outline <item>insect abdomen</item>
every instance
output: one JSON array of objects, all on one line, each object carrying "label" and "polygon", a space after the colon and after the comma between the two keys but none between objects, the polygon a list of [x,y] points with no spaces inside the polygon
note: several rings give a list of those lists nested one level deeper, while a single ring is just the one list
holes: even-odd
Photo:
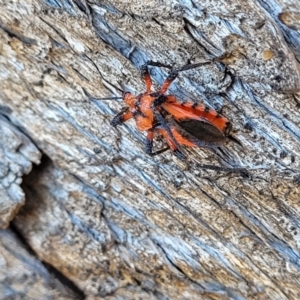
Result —
[{"label": "insect abdomen", "polygon": [[197,120],[203,120],[203,121],[207,120],[213,126],[217,128],[222,132],[227,134],[230,127],[230,123],[227,118],[226,118],[215,111],[204,105],[191,102],[181,103],[177,102],[175,103],[166,103],[162,104],[163,108],[169,113],[174,116],[177,121],[186,120],[187,118]]}]

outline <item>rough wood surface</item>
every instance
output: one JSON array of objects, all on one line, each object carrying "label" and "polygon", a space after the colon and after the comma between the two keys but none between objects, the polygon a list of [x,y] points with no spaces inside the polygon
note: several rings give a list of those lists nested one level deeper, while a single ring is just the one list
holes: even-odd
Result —
[{"label": "rough wood surface", "polygon": [[1,279],[0,287],[1,291],[1,299],[61,299],[65,300],[76,299],[80,296],[80,293],[74,294],[65,282],[62,284],[58,278],[57,274],[53,273],[53,270],[48,270],[31,252],[10,229],[7,230],[0,230],[0,257]]},{"label": "rough wood surface", "polygon": [[[174,1],[18,0],[0,0],[0,104],[1,206],[7,214],[0,220],[4,228],[15,214],[12,227],[0,234],[1,260],[17,267],[1,268],[0,295],[5,295],[7,278],[19,285],[19,279],[11,275],[15,268],[22,268],[24,260],[12,260],[9,255],[13,250],[4,246],[11,242],[16,253],[25,253],[29,247],[40,260],[56,270],[53,274],[68,290],[55,287],[51,298],[122,299],[300,299],[299,269],[300,217],[299,193],[300,159],[300,65],[300,3],[296,0],[248,1]],[[233,124],[233,136],[239,143],[228,141],[222,150],[188,149],[189,161],[182,162],[168,152],[152,159],[144,153],[144,135],[137,131],[132,121],[116,129],[109,125],[112,115],[121,109],[123,103],[96,100],[104,96],[120,95],[120,90],[129,90],[139,94],[144,88],[138,69],[149,59],[179,66],[192,62],[198,62],[218,56],[219,63],[184,72],[172,86],[170,92],[182,100],[191,99],[221,111]],[[38,294],[22,293],[22,289],[14,289],[14,299],[40,299],[52,280],[39,279],[38,283],[33,280],[23,283]],[[204,164],[247,169],[248,173],[222,172],[200,168]],[[20,177],[30,171],[30,163],[39,163],[40,153],[44,154],[40,163],[24,179],[21,187],[25,193],[25,205],[17,212],[24,199],[19,188]],[[153,68],[151,73],[158,86],[166,75],[165,70]],[[19,242],[12,231],[16,232],[26,246]],[[39,271],[39,278],[51,275]],[[230,72],[225,73],[224,63]],[[34,278],[34,272],[26,276]]]},{"label": "rough wood surface", "polygon": [[0,134],[1,138],[0,151],[0,196],[1,194],[0,203],[0,228],[7,228],[13,218],[25,201],[25,196],[20,186],[23,174],[28,174],[32,168],[32,162],[39,164],[40,160],[41,154],[27,136],[22,133],[5,118],[0,113]]}]

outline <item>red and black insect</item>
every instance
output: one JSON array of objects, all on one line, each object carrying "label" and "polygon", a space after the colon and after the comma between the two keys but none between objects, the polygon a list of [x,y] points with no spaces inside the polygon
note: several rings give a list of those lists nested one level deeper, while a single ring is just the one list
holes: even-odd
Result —
[{"label": "red and black insect", "polygon": [[[185,158],[181,146],[195,147],[199,146],[204,147],[216,147],[222,145],[229,133],[231,125],[227,118],[226,118],[207,106],[189,101],[185,102],[180,102],[175,96],[166,94],[169,87],[181,71],[192,69],[204,64],[210,64],[211,62],[187,65],[179,69],[174,69],[170,66],[155,62],[149,61],[141,68],[142,77],[146,86],[146,91],[136,96],[129,92],[124,92],[122,98],[127,106],[112,119],[111,125],[116,126],[121,124],[134,117],[138,130],[147,132],[146,147],[146,153],[152,156],[171,149],[176,156],[181,159]],[[152,81],[148,66],[152,66],[163,67],[171,69],[169,74],[159,90],[156,92],[151,91],[152,85]],[[162,135],[169,147],[153,152],[153,141],[156,135]]]}]

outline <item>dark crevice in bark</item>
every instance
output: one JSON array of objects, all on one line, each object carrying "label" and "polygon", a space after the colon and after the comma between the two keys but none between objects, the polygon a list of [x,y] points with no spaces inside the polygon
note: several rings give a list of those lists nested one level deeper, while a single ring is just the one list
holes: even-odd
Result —
[{"label": "dark crevice in bark", "polygon": [[[12,230],[17,236],[24,246],[27,251],[33,256],[37,258],[41,263],[49,272],[51,274],[64,286],[70,290],[75,294],[77,299],[84,299],[85,297],[84,293],[70,280],[58,270],[39,258],[34,250],[30,245],[19,229],[16,221],[13,221],[10,226]],[[35,178],[38,178],[43,171],[47,169],[50,164],[52,163],[50,158],[47,155],[43,154],[40,165],[34,165],[31,172],[23,177],[23,181],[21,186],[25,193],[26,199],[26,190],[29,189],[33,181],[36,181]],[[21,208],[20,212],[23,210]]]},{"label": "dark crevice in bark", "polygon": [[161,27],[165,26],[164,25],[163,23],[159,22],[159,20],[157,18],[153,17],[152,16],[151,20]]},{"label": "dark crevice in bark", "polygon": [[[125,231],[119,227],[116,223],[110,220],[105,214],[104,209],[102,209],[101,213],[101,217],[105,220],[107,227],[110,231],[113,237],[113,239],[110,245],[108,246],[112,247],[113,244],[117,245],[118,244],[125,244],[127,239],[127,236],[126,231]],[[107,251],[107,249],[109,247],[105,247]]]},{"label": "dark crevice in bark", "polygon": [[8,37],[15,38],[16,38],[22,42],[27,45],[37,45],[37,41],[33,39],[29,38],[28,38],[13,30],[7,27],[0,23],[0,28],[10,36]]},{"label": "dark crevice in bark", "polygon": [[122,36],[113,28],[106,22],[103,16],[98,13],[94,10],[92,12],[92,23],[95,30],[100,39],[105,43],[112,47],[126,58],[130,60],[136,66],[142,65],[145,61],[144,57],[145,55],[133,45],[131,41],[127,40]]},{"label": "dark crevice in bark", "polygon": [[195,285],[200,287],[203,292],[205,289],[201,284],[195,281],[191,278],[185,274],[185,273],[180,267],[173,263],[172,259],[169,256],[167,252],[157,241],[153,241],[154,243],[160,250],[164,256],[165,260],[179,273],[179,276],[185,278],[185,279],[190,281],[195,284]]},{"label": "dark crevice in bark", "polygon": [[77,69],[73,67],[71,67],[78,76],[83,80],[89,82],[89,79],[83,75],[80,71],[80,70]]},{"label": "dark crevice in bark", "polygon": [[53,25],[55,24],[52,24],[47,21],[41,17],[39,15],[39,19],[47,25],[66,43],[66,45],[70,46],[69,45],[69,44],[63,33],[59,31],[60,30]]},{"label": "dark crevice in bark", "polygon": [[[184,29],[187,34],[205,51],[208,55],[212,57],[216,56],[215,53],[220,52],[220,49],[219,49],[211,43],[211,41],[200,32],[194,26],[187,18],[183,18],[184,24]],[[199,40],[192,31],[194,30],[196,32],[197,30],[197,35],[207,44],[206,46],[202,43]],[[208,48],[209,46],[210,48],[210,49]]]},{"label": "dark crevice in bark", "polygon": [[[14,221],[13,219],[12,222],[10,224],[9,228],[17,237],[19,241],[27,252],[31,255],[38,259],[39,260],[35,252],[31,247],[29,243],[28,243],[26,239],[21,233],[17,227],[15,226]],[[27,174],[26,176],[28,176]]]},{"label": "dark crevice in bark", "polygon": [[49,264],[43,261],[43,264],[49,272],[51,274],[63,285],[73,292],[76,296],[76,299],[80,300],[84,300],[85,299],[85,295],[84,292],[79,289],[75,284],[58,270]]},{"label": "dark crevice in bark", "polygon": [[299,111],[300,105],[300,93],[299,95],[295,94],[292,95],[292,96],[296,104],[296,107]]},{"label": "dark crevice in bark", "polygon": [[75,4],[79,9],[81,11],[85,14],[90,18],[91,14],[90,15],[90,10],[85,0],[73,0],[73,1]]},{"label": "dark crevice in bark", "polygon": [[[13,222],[12,222],[9,228],[10,228],[12,232],[16,235],[19,241],[28,253],[37,259],[48,271],[53,277],[54,278],[58,280],[64,287],[68,289],[77,297],[75,298],[80,300],[85,298],[85,296],[83,292],[71,281],[61,273],[57,270],[47,263],[39,259],[35,252],[25,238],[14,224]],[[9,251],[11,252],[11,248]]]},{"label": "dark crevice in bark", "polygon": [[200,189],[202,188],[198,185],[199,188],[204,195],[215,205],[220,209],[222,209],[222,207],[220,203],[206,192],[204,189]]}]

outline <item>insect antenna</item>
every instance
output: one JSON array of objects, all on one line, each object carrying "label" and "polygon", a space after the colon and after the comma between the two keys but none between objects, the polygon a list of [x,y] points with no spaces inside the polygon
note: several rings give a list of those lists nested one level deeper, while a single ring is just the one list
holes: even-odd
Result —
[{"label": "insect antenna", "polygon": [[[101,98],[97,98],[91,95],[87,90],[83,88],[83,91],[87,97],[91,100],[95,101],[106,100],[114,100],[123,99],[123,97],[122,96],[108,97]],[[121,93],[124,91],[120,90]]]},{"label": "insect antenna", "polygon": [[200,66],[211,64],[214,62],[212,61],[204,61],[206,62],[202,62],[193,64],[189,64],[185,65],[182,67],[176,70],[178,72],[184,71],[199,67]]},{"label": "insect antenna", "polygon": [[113,97],[101,98],[96,99],[98,100],[119,100],[124,98],[122,97],[118,96],[120,97]]}]

